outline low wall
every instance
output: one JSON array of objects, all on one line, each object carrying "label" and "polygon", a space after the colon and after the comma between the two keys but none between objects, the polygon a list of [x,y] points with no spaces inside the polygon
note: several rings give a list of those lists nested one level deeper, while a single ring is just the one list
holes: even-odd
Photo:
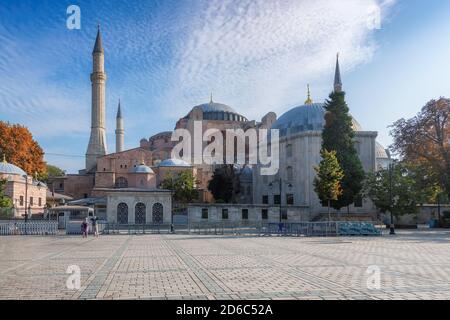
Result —
[{"label": "low wall", "polygon": [[[280,208],[275,206],[246,204],[190,204],[188,207],[188,219],[189,223],[206,222],[220,222],[224,221],[237,222],[245,221],[252,222],[279,222],[280,218]],[[305,206],[291,206],[287,207],[283,207],[282,212],[286,219],[283,219],[284,222],[299,222],[310,221],[312,217],[309,212],[309,208]],[[224,210],[228,210],[228,217],[226,220],[221,216]],[[201,214],[207,210],[207,218]],[[245,210],[247,210],[247,219],[245,219]]]}]

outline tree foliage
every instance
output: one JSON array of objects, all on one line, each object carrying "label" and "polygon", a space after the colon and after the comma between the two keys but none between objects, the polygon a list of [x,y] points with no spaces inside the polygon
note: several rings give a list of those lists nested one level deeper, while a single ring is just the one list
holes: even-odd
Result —
[{"label": "tree foliage", "polygon": [[401,157],[404,162],[420,167],[424,175],[437,184],[445,191],[450,200],[450,99],[441,98],[438,100],[432,100],[426,104],[416,116],[410,119],[400,119],[391,126],[392,129],[390,133],[393,138],[394,142],[391,147],[392,151]]},{"label": "tree foliage", "polygon": [[344,174],[338,162],[335,151],[322,150],[321,153],[322,159],[319,166],[314,168],[317,174],[314,180],[314,189],[316,193],[321,201],[323,205],[327,205],[329,208],[331,200],[337,200],[342,193],[341,182],[344,176]]},{"label": "tree foliage", "polygon": [[181,203],[189,203],[198,198],[198,191],[196,187],[197,182],[191,171],[184,171],[176,175],[171,174],[166,177],[162,183],[162,188],[174,191],[174,200]]},{"label": "tree foliage", "polygon": [[331,202],[333,208],[338,210],[353,203],[357,197],[361,194],[363,187],[365,175],[362,165],[355,148],[355,135],[353,127],[352,118],[349,114],[349,109],[345,101],[345,92],[332,92],[329,97],[326,103],[325,126],[322,135],[322,150],[336,151],[336,157],[343,172],[344,176],[341,182],[342,192],[338,199]]},{"label": "tree foliage", "polygon": [[50,178],[63,176],[66,174],[65,170],[62,169],[56,166],[48,164],[46,164],[46,169],[45,173],[41,174],[39,178],[40,178],[40,180],[44,182],[48,182]]},{"label": "tree foliage", "polygon": [[417,212],[420,204],[427,202],[427,198],[433,193],[432,188],[429,186],[424,189],[424,187],[417,178],[417,172],[402,163],[397,163],[390,169],[383,169],[376,172],[368,174],[365,184],[365,192],[371,199],[377,208],[383,213],[391,213],[397,217],[406,214],[411,214]]},{"label": "tree foliage", "polygon": [[5,208],[12,208],[13,204],[11,199],[5,195],[5,192],[7,180],[5,179],[0,179],[0,209]]},{"label": "tree foliage", "polygon": [[240,181],[239,174],[235,169],[234,165],[223,165],[216,168],[213,174],[212,178],[208,183],[208,189],[212,194],[214,198],[217,202],[221,202],[228,203],[236,201],[236,196],[240,191]]},{"label": "tree foliage", "polygon": [[39,176],[46,173],[46,166],[43,158],[44,154],[43,150],[35,140],[29,130],[25,127],[17,124],[13,125],[2,121],[0,121],[0,161],[5,156],[8,162],[13,164],[23,169],[27,174],[35,176],[36,174]]}]

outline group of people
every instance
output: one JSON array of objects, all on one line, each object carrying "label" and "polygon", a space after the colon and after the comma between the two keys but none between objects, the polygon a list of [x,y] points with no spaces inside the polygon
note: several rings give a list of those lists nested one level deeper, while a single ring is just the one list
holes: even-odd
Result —
[{"label": "group of people", "polygon": [[91,223],[94,233],[94,237],[98,237],[99,236],[98,227],[98,217],[91,217],[91,218],[85,218],[82,223],[81,226],[82,237],[85,238],[87,238],[89,233],[89,219],[90,219]]}]

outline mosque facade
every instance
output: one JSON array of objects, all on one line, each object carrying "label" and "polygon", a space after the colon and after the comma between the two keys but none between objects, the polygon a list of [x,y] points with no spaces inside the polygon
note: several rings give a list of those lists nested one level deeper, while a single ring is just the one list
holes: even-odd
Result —
[{"label": "mosque facade", "polygon": [[[176,157],[172,158],[172,152],[176,142],[172,141],[172,131],[161,132],[139,141],[139,147],[124,151],[124,142],[126,130],[125,110],[119,101],[116,120],[116,151],[108,154],[105,133],[105,120],[106,72],[104,66],[105,59],[100,29],[99,28],[93,52],[93,71],[91,75],[92,91],[91,124],[91,132],[86,155],[86,165],[79,173],[57,178],[52,181],[56,192],[63,193],[79,200],[86,199],[103,199],[108,220],[117,221],[121,205],[120,197],[127,197],[127,208],[135,208],[139,197],[145,194],[148,206],[154,206],[156,202],[151,200],[153,193],[155,198],[167,197],[171,195],[161,188],[161,183],[168,174],[177,173],[188,170],[196,177],[200,196],[197,202],[197,213],[202,210],[202,204],[213,203],[212,195],[206,190],[216,165],[198,164],[194,161],[184,161]],[[303,105],[291,109],[279,117],[273,112],[269,112],[259,121],[249,119],[228,105],[213,101],[212,95],[210,101],[193,107],[190,112],[176,122],[174,129],[184,129],[192,133],[195,129],[195,123],[200,121],[203,135],[209,128],[224,131],[228,129],[278,129],[280,136],[280,148],[279,171],[275,176],[260,175],[260,165],[235,166],[240,178],[241,190],[236,202],[243,205],[252,206],[252,215],[261,220],[265,211],[273,213],[274,218],[279,214],[284,219],[290,220],[301,214],[319,214],[328,210],[321,205],[313,189],[314,167],[320,162],[321,134],[324,124],[324,103],[314,103],[310,97]],[[356,133],[355,145],[365,171],[372,172],[388,165],[391,157],[376,140],[377,132],[364,130],[353,118],[353,126]],[[352,213],[367,214],[375,211],[372,203],[366,199],[361,199],[349,209]],[[342,90],[339,63],[337,59],[334,90]],[[136,209],[130,209],[128,222],[136,221]],[[271,207],[280,207],[278,214],[273,211]],[[207,146],[209,142],[202,141],[202,148]],[[165,207],[170,201],[164,198]]]}]

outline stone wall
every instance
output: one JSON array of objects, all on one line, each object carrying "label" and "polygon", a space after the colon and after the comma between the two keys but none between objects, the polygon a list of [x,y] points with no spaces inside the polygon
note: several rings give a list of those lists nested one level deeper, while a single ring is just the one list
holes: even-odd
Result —
[{"label": "stone wall", "polygon": [[25,214],[26,206],[31,208],[31,214],[39,214],[43,213],[46,203],[46,195],[47,187],[43,186],[38,186],[34,180],[30,177],[28,177],[28,184],[25,183],[25,179],[18,175],[0,175],[0,178],[7,178],[8,181],[6,185],[5,191],[5,195],[11,199],[16,209],[15,214],[17,218]]},{"label": "stone wall", "polygon": [[[190,204],[188,207],[188,220],[190,223],[205,222],[256,222],[279,222],[280,218],[280,208],[278,207],[261,205],[227,204]],[[281,211],[287,213],[287,219],[283,219],[283,222],[296,222],[309,221],[311,218],[306,207],[293,206],[291,207],[283,207]],[[228,210],[228,219],[222,219],[223,210]],[[205,209],[209,213],[207,218],[201,216]],[[263,217],[263,210],[267,210],[267,218]],[[246,209],[249,217],[245,219],[245,211]]]},{"label": "stone wall", "polygon": [[125,203],[128,207],[128,224],[135,224],[135,211],[137,203],[143,203],[146,208],[146,223],[150,225],[153,221],[153,208],[155,204],[160,203],[163,207],[163,223],[167,224],[171,223],[171,209],[172,211],[171,193],[165,190],[145,191],[139,191],[111,190],[106,192],[107,200],[107,220],[111,223],[117,223],[117,208],[120,203]]}]

